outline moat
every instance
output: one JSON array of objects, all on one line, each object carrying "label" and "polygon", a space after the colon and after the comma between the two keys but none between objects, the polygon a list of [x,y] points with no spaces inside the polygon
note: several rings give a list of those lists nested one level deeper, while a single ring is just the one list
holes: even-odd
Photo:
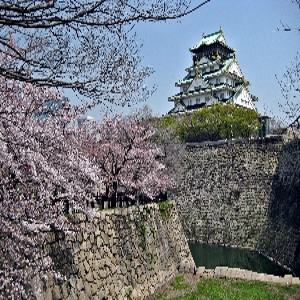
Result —
[{"label": "moat", "polygon": [[225,266],[251,270],[256,272],[261,273],[271,274],[279,276],[283,276],[286,274],[291,274],[291,272],[272,261],[260,254],[254,251],[243,249],[226,247],[217,245],[212,245],[197,243],[190,242],[189,245],[191,252],[195,262],[196,266],[204,266],[207,268],[214,268],[217,266]]}]

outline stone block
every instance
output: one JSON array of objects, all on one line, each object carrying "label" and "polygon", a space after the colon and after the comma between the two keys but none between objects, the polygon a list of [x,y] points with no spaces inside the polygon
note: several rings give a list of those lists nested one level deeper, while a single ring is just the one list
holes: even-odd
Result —
[{"label": "stone block", "polygon": [[67,299],[67,298],[69,294],[69,290],[66,284],[65,283],[62,287],[62,293],[63,299]]},{"label": "stone block", "polygon": [[215,277],[221,278],[225,278],[227,275],[228,271],[228,267],[224,267],[218,266],[215,268]]},{"label": "stone block", "polygon": [[87,298],[88,300],[91,295],[92,297],[92,290],[91,283],[86,281],[84,284],[84,292],[86,296],[87,297],[89,298]]},{"label": "stone block", "polygon": [[285,275],[284,278],[285,283],[288,285],[292,284],[292,280],[293,276],[291,275]]},{"label": "stone block", "polygon": [[204,278],[213,278],[214,276],[214,269],[205,269],[205,271],[203,275]]},{"label": "stone block", "polygon": [[76,290],[72,289],[70,292],[68,299],[69,300],[69,299],[72,300],[81,300],[80,295],[79,293],[76,293]]},{"label": "stone block", "polygon": [[292,280],[292,284],[295,285],[300,285],[300,278],[297,277],[293,277]]},{"label": "stone block", "polygon": [[80,276],[84,277],[86,273],[86,269],[84,263],[79,263],[77,269],[78,267],[78,269]]},{"label": "stone block", "polygon": [[237,269],[238,268],[228,268],[227,275],[228,278],[232,278],[233,279],[238,278],[236,277]]},{"label": "stone block", "polygon": [[72,288],[76,288],[76,281],[77,281],[75,276],[71,276],[69,280],[69,282]]},{"label": "stone block", "polygon": [[235,271],[235,278],[238,279],[243,279],[244,277],[244,270],[240,269],[241,268],[236,268]]},{"label": "stone block", "polygon": [[272,274],[268,275],[268,279],[270,283],[271,282],[275,283],[276,281],[276,277],[278,276],[270,275]]},{"label": "stone block", "polygon": [[98,288],[98,284],[95,283],[90,285],[91,290],[91,294],[94,295],[96,295],[98,291],[99,287]]},{"label": "stone block", "polygon": [[47,300],[53,300],[52,297],[52,289],[51,288],[47,288],[43,296],[45,297],[42,299]]},{"label": "stone block", "polygon": [[278,283],[282,284],[286,284],[286,281],[284,277],[278,277]]},{"label": "stone block", "polygon": [[184,273],[185,271],[186,266],[187,262],[186,260],[182,260],[179,264],[178,270],[180,273]]},{"label": "stone block", "polygon": [[94,279],[94,281],[97,281],[99,278],[99,270],[97,269],[93,269],[92,274],[92,275]]},{"label": "stone block", "polygon": [[195,269],[195,265],[193,261],[190,261],[186,259],[185,259],[181,261],[179,265],[179,272],[184,273],[194,273]]},{"label": "stone block", "polygon": [[281,281],[282,277],[278,276],[274,276],[273,281],[275,283],[281,283]]},{"label": "stone block", "polygon": [[241,273],[242,276],[241,279],[248,280],[251,278],[251,271],[243,269],[242,271],[242,275]]},{"label": "stone block", "polygon": [[197,268],[196,275],[200,277],[202,277],[205,271],[205,267],[203,266],[201,266]]},{"label": "stone block", "polygon": [[90,240],[91,244],[94,244],[95,238],[95,236],[92,232],[90,235]]},{"label": "stone block", "polygon": [[97,236],[96,244],[99,249],[101,247],[103,243],[103,242],[102,238],[99,236]]},{"label": "stone block", "polygon": [[78,291],[80,291],[84,288],[83,281],[81,278],[78,278],[76,282],[76,287]]},{"label": "stone block", "polygon": [[106,278],[107,274],[105,270],[103,269],[102,268],[99,272],[100,279],[101,278],[103,279]]},{"label": "stone block", "polygon": [[109,243],[109,239],[108,235],[104,232],[101,232],[101,237],[103,242],[102,243],[106,245],[110,244]]},{"label": "stone block", "polygon": [[81,244],[81,248],[82,250],[86,250],[87,248],[87,242],[85,241],[84,240]]},{"label": "stone block", "polygon": [[99,226],[97,226],[95,232],[94,232],[96,237],[100,235],[101,233],[100,228],[99,230]]},{"label": "stone block", "polygon": [[265,280],[265,274],[263,273],[258,273],[256,277],[256,280],[259,281],[264,282]]},{"label": "stone block", "polygon": [[257,280],[258,273],[256,272],[252,272],[251,275],[251,280],[255,280],[253,281]]},{"label": "stone block", "polygon": [[90,283],[94,281],[93,273],[92,272],[88,272],[85,278],[87,282],[89,282]]},{"label": "stone block", "polygon": [[89,297],[87,296],[85,291],[81,291],[79,295],[79,299],[82,300],[89,300]]},{"label": "stone block", "polygon": [[86,243],[86,249],[89,250],[90,250],[92,245],[91,244],[90,240],[87,240]]},{"label": "stone block", "polygon": [[244,279],[248,281],[252,280],[252,273],[254,272],[247,270],[245,270],[245,275]]},{"label": "stone block", "polygon": [[83,264],[84,264],[85,270],[87,274],[90,270],[90,266],[87,260],[85,260]]},{"label": "stone block", "polygon": [[264,280],[266,282],[274,282],[274,278],[273,280],[274,275],[266,274],[265,273]]},{"label": "stone block", "polygon": [[106,294],[104,290],[100,290],[98,289],[96,297],[98,298],[96,298],[97,300],[102,299],[107,299]]},{"label": "stone block", "polygon": [[52,296],[53,300],[57,300],[62,299],[62,292],[60,286],[56,285],[56,287],[55,285],[52,291]]}]

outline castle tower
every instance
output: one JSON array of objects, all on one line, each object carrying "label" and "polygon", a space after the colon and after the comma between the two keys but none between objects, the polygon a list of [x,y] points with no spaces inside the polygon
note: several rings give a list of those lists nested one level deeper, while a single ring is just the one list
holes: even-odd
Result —
[{"label": "castle tower", "polygon": [[251,109],[255,109],[254,103],[258,99],[251,95],[248,89],[249,83],[245,78],[242,73],[236,58],[235,51],[227,45],[222,28],[220,30],[211,34],[204,35],[198,44],[189,49],[193,56],[193,65],[186,69],[187,75],[181,80],[174,84],[180,88],[180,92],[167,100],[174,102],[174,107],[168,114],[174,114],[186,112],[203,107],[212,105],[219,102],[230,103],[235,103],[236,105]]}]

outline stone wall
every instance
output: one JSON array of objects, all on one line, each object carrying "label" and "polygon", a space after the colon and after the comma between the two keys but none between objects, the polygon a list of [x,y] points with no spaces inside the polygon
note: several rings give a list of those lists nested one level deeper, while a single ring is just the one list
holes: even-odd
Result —
[{"label": "stone wall", "polygon": [[222,266],[222,267],[217,266],[215,269],[207,269],[204,267],[198,267],[196,274],[197,277],[212,278],[218,278],[237,279],[241,279],[249,281],[256,281],[276,283],[287,285],[300,285],[300,279],[291,275],[285,275],[284,277],[276,276],[268,274],[254,272],[250,270],[248,270],[237,268],[231,268]]},{"label": "stone wall", "polygon": [[174,276],[179,270],[192,272],[195,266],[179,220],[174,202],[168,202],[160,205],[155,204],[119,209],[101,211],[97,212],[93,218],[89,220],[86,215],[80,213],[75,216],[78,230],[73,232],[59,232],[51,233],[48,238],[47,250],[54,263],[54,270],[62,275],[61,279],[55,279],[50,273],[42,277],[33,278],[33,288],[38,299],[99,299],[143,299],[150,295]]},{"label": "stone wall", "polygon": [[278,161],[271,185],[272,189],[269,199],[269,205],[267,215],[267,227],[260,239],[257,246],[261,251],[269,256],[274,258],[283,264],[291,267],[300,277],[300,140],[296,140],[283,145]]},{"label": "stone wall", "polygon": [[300,145],[299,141],[284,143],[282,139],[274,138],[264,140],[234,141],[185,145],[186,149],[181,158],[176,180],[178,185],[178,191],[174,194],[182,223],[188,239],[202,242],[256,249],[295,270],[299,267],[300,247],[300,175]]}]

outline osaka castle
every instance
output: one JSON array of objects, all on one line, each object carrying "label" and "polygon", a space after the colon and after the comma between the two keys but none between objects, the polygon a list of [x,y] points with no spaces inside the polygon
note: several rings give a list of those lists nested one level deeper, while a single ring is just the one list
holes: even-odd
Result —
[{"label": "osaka castle", "polygon": [[174,84],[180,88],[180,92],[174,96],[170,96],[168,100],[174,102],[174,107],[168,114],[176,114],[191,111],[206,106],[210,106],[219,102],[228,103],[233,103],[239,106],[251,109],[255,109],[254,103],[258,99],[249,93],[249,83],[245,78],[241,70],[235,54],[235,50],[229,47],[226,42],[222,28],[220,30],[211,34],[203,35],[199,43],[189,49],[193,57],[193,65],[186,69],[187,75],[182,79]]}]

